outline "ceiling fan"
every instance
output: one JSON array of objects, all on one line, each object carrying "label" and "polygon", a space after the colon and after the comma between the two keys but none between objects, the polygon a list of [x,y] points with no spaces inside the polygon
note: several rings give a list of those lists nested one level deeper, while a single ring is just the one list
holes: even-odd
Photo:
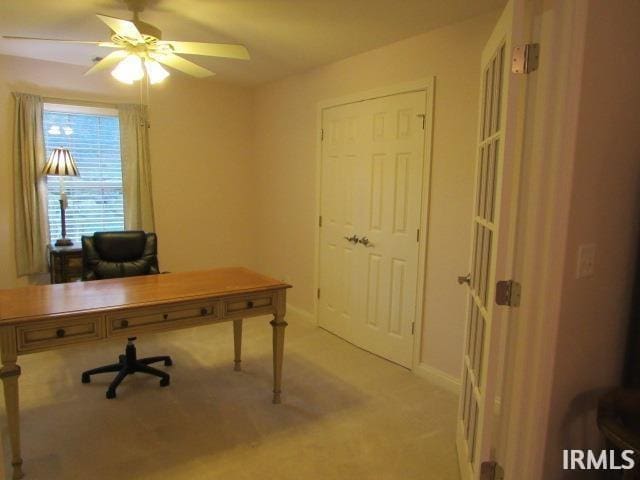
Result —
[{"label": "ceiling fan", "polygon": [[115,66],[111,73],[119,81],[130,84],[143,78],[146,71],[150,84],[159,83],[170,74],[162,65],[167,66],[198,78],[202,78],[214,75],[211,71],[176,54],[187,54],[249,60],[249,53],[244,45],[174,41],[163,41],[160,29],[139,19],[139,13],[142,9],[139,0],[124,0],[133,12],[133,17],[131,21],[104,15],[97,14],[98,18],[106,24],[112,31],[111,41],[98,42],[12,36],[2,36],[7,39],[50,41],[72,44],[90,44],[115,50],[98,61],[84,75],[91,74],[109,69]]}]

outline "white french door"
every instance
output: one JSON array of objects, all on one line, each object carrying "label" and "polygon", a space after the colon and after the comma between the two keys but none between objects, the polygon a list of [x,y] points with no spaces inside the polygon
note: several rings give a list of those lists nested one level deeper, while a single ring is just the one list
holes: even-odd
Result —
[{"label": "white french door", "polygon": [[425,90],[398,94],[328,108],[322,111],[323,138],[321,164],[321,196],[319,324],[324,328],[365,349],[406,367],[411,367],[413,351],[413,325],[416,305],[418,266],[418,231],[420,223],[424,153],[424,122],[426,95]]},{"label": "white french door", "polygon": [[467,318],[462,373],[462,387],[457,418],[456,440],[461,477],[465,480],[480,478],[481,463],[491,459],[492,433],[495,418],[494,410],[498,372],[500,331],[507,314],[506,308],[497,306],[495,302],[496,279],[508,279],[511,271],[513,231],[515,227],[514,211],[517,200],[518,140],[517,129],[521,127],[516,81],[511,76],[511,57],[514,20],[514,3],[520,12],[523,3],[519,0],[509,0],[483,51],[481,59],[481,86],[475,181],[470,269],[467,286]]}]

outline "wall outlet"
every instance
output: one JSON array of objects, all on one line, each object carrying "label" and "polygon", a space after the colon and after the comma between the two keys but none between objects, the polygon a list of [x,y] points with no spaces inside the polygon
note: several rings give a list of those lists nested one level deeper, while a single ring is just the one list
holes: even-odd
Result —
[{"label": "wall outlet", "polygon": [[596,244],[584,244],[579,246],[577,260],[576,279],[593,276],[594,274],[594,269],[596,250]]}]

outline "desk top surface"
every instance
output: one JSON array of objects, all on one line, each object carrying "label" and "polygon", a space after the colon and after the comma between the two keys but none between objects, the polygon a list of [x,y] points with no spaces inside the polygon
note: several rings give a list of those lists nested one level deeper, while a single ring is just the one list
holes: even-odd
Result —
[{"label": "desk top surface", "polygon": [[0,290],[0,324],[21,322],[34,318],[53,317],[63,314],[82,313],[111,310],[126,307],[159,305],[179,301],[255,292],[291,288],[288,284],[241,267],[233,267],[200,271],[172,273],[83,282],[32,286],[13,289]]}]

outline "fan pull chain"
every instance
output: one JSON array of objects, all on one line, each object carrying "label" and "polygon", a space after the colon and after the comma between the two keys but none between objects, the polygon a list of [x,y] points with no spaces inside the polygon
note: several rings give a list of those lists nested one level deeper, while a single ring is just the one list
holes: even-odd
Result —
[{"label": "fan pull chain", "polygon": [[145,105],[149,106],[150,102],[150,84],[148,74],[145,73],[144,77],[139,83],[139,97],[140,105]]},{"label": "fan pull chain", "polygon": [[144,76],[145,81],[146,95],[146,102],[147,108],[148,108],[150,101],[150,87],[149,76],[147,72],[145,72],[145,78]]},{"label": "fan pull chain", "polygon": [[[149,78],[148,74],[145,73],[144,77],[139,83],[140,106],[146,106],[146,113],[145,124],[143,125],[146,129],[150,129],[150,93],[151,91]],[[142,85],[144,81],[144,86]]]},{"label": "fan pull chain", "polygon": [[147,108],[146,129],[150,128],[150,110],[151,106],[150,95],[151,93],[150,80],[148,75],[146,75],[147,100]]},{"label": "fan pull chain", "polygon": [[139,84],[139,101],[140,105],[143,105],[143,90],[142,81],[140,81]]}]

